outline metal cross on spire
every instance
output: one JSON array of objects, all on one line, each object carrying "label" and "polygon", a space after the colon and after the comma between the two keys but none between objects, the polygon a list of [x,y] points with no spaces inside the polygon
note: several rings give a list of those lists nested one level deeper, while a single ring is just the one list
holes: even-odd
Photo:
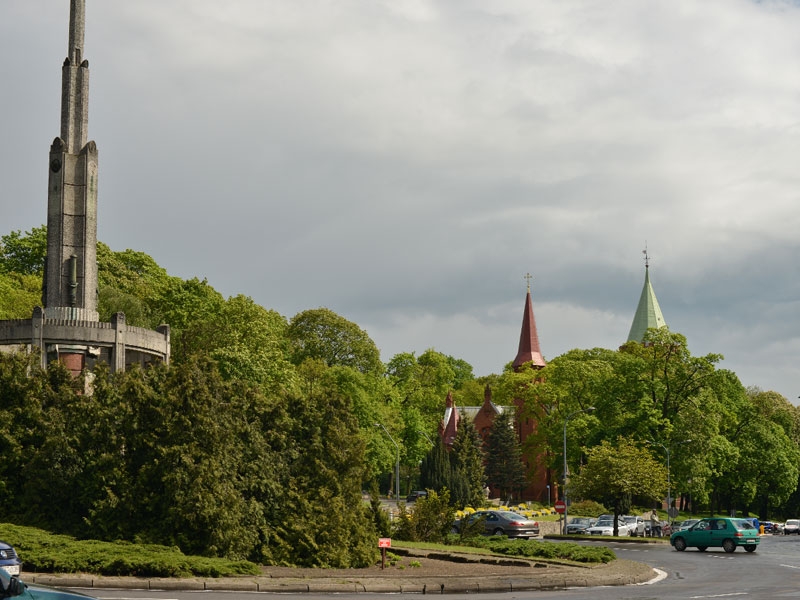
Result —
[{"label": "metal cross on spire", "polygon": [[533,277],[532,276],[528,271],[524,277],[527,281],[527,291],[530,292],[530,282]]}]

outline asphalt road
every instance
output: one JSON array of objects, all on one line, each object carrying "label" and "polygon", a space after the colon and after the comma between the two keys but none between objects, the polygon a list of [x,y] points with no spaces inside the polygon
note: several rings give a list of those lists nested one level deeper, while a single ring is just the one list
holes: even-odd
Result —
[{"label": "asphalt road", "polygon": [[[661,572],[662,576],[648,584],[618,587],[580,588],[555,591],[494,593],[479,593],[480,600],[509,600],[517,598],[543,599],[640,600],[691,600],[722,598],[765,600],[769,599],[800,598],[800,536],[763,536],[757,552],[747,554],[742,548],[729,555],[721,549],[710,549],[702,553],[692,549],[679,553],[667,544],[643,544],[629,543],[607,544],[616,552],[618,557],[647,564]],[[96,589],[88,592],[101,600],[199,600],[198,595],[224,596],[225,600],[254,600],[254,596],[264,596],[264,592],[162,591],[151,591]],[[379,598],[385,599],[385,594],[362,593],[353,594],[337,594],[338,597]],[[317,598],[331,600],[328,594],[292,594],[306,599]],[[476,594],[464,594],[463,599],[475,600]],[[462,594],[446,594],[450,598],[461,598]]]}]

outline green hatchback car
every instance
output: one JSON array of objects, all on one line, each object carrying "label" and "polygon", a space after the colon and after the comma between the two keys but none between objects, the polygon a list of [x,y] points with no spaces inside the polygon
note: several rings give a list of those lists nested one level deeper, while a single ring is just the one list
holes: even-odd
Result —
[{"label": "green hatchback car", "polygon": [[703,518],[688,529],[674,532],[670,537],[670,544],[678,551],[683,551],[688,547],[695,547],[701,552],[710,547],[721,547],[728,553],[734,552],[738,546],[742,546],[748,552],[754,552],[760,542],[759,533],[750,521],[744,519],[723,517]]}]

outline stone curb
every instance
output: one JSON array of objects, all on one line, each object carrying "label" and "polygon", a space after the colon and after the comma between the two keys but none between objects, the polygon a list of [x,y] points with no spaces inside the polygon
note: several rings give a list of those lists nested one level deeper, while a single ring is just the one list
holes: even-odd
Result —
[{"label": "stone curb", "polygon": [[484,577],[434,578],[420,580],[373,577],[360,579],[334,581],[329,578],[309,578],[305,579],[277,578],[166,579],[155,579],[128,577],[106,577],[86,575],[23,575],[23,582],[61,588],[88,590],[111,589],[195,591],[237,591],[241,592],[355,594],[361,593],[428,594],[514,592],[564,589],[572,587],[615,586],[645,583],[656,577],[656,572],[649,566],[631,561],[625,561],[627,573],[604,572],[591,569],[582,569],[565,573],[533,573]]}]

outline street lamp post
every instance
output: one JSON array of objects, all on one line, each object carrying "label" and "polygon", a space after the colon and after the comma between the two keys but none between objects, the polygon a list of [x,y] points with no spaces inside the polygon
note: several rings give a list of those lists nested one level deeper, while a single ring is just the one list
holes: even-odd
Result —
[{"label": "street lamp post", "polygon": [[418,433],[425,437],[425,438],[432,446],[435,445],[434,443],[428,435],[424,432],[420,430],[417,430]]},{"label": "street lamp post", "polygon": [[395,446],[396,448],[396,456],[395,479],[395,501],[399,502],[400,493],[399,474],[400,450],[398,445],[389,433],[388,431],[382,423],[375,423],[374,425],[383,429],[383,430]]},{"label": "street lamp post", "polygon": [[564,485],[563,496],[564,506],[565,504],[564,513],[563,534],[566,535],[566,528],[568,513],[567,482],[568,477],[567,456],[567,436],[566,438],[567,425],[570,419],[574,416],[581,413],[594,411],[596,407],[590,406],[583,409],[575,411],[567,415],[564,422],[563,435],[563,481]]},{"label": "street lamp post", "polygon": [[550,505],[550,486],[549,483],[546,487],[547,491],[547,502],[548,508]]},{"label": "street lamp post", "polygon": [[[667,501],[667,512],[670,525],[672,522],[671,507],[671,486],[670,463],[670,448],[664,444],[650,440],[648,443],[662,447],[665,451],[666,455],[666,463],[668,480]],[[692,442],[691,438],[674,443],[676,445],[683,444]]]}]

